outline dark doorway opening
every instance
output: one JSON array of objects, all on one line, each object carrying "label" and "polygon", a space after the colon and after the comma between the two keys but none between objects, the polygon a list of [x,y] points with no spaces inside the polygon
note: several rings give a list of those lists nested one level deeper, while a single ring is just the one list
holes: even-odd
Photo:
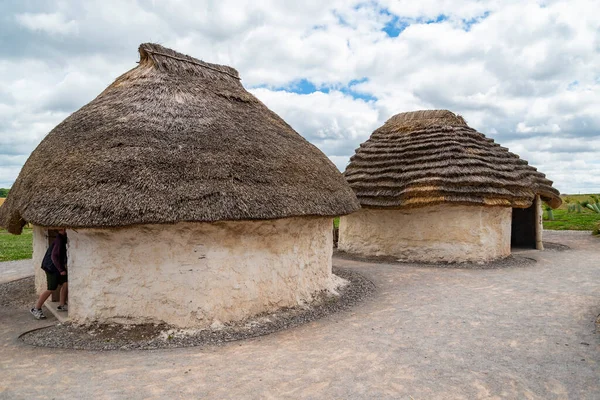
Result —
[{"label": "dark doorway opening", "polygon": [[512,213],[511,242],[511,247],[522,248],[536,248],[536,230],[537,228],[535,207],[537,206],[535,201],[531,207],[523,209],[519,208],[513,208]]},{"label": "dark doorway opening", "polygon": [[[58,230],[52,229],[48,229],[47,233],[47,237],[48,241],[47,244],[47,248],[51,246],[55,239],[58,234]],[[59,301],[61,286],[63,285],[59,285],[56,290],[52,293],[51,301],[53,302],[57,302]]]},{"label": "dark doorway opening", "polygon": [[50,229],[47,232],[47,239],[48,237],[47,247],[51,247],[50,246],[53,242],[55,239],[58,233],[58,230]]}]

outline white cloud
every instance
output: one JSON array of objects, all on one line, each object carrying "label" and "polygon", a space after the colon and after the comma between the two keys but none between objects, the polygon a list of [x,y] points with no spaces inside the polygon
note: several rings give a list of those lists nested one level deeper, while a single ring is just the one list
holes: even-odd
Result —
[{"label": "white cloud", "polygon": [[518,122],[516,131],[519,133],[527,133],[538,132],[545,133],[543,132],[557,133],[561,130],[560,126],[557,124],[546,125],[530,126],[523,122]]},{"label": "white cloud", "polygon": [[597,156],[600,152],[600,137],[582,140],[563,138],[551,138],[539,137],[504,143],[512,151],[518,154],[553,180],[556,187],[561,188],[563,192],[572,194],[581,193],[600,192],[600,175],[596,173],[600,167],[600,161]]},{"label": "white cloud", "polygon": [[51,34],[57,34],[64,35],[78,32],[79,27],[77,22],[73,20],[67,20],[65,16],[59,13],[39,13],[37,14],[29,13],[15,15],[17,20],[20,24],[29,29],[35,31],[42,31]]},{"label": "white cloud", "polygon": [[273,91],[266,89],[258,88],[250,91],[291,125],[294,129],[328,155],[347,158],[359,144],[367,139],[371,132],[384,122],[372,102],[356,99],[337,91],[332,91],[328,94],[320,92],[303,95],[282,91]]}]

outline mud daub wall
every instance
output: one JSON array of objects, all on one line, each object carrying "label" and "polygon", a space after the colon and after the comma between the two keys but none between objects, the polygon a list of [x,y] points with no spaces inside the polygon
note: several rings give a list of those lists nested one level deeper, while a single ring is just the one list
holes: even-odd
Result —
[{"label": "mud daub wall", "polygon": [[181,223],[173,225],[148,225],[116,229],[85,229],[69,230],[69,318],[75,322],[131,323],[162,322],[181,327],[207,327],[216,321],[225,322],[239,320],[252,315],[309,301],[315,293],[334,287],[338,282],[331,272],[332,242],[332,218],[305,217],[263,221],[223,222],[213,223]]},{"label": "mud daub wall", "polygon": [[386,210],[364,209],[340,218],[339,249],[348,252],[368,256],[394,256],[403,261],[440,262],[488,261],[510,255],[511,213],[512,209],[508,207],[495,207],[448,205],[438,205],[404,210]]}]

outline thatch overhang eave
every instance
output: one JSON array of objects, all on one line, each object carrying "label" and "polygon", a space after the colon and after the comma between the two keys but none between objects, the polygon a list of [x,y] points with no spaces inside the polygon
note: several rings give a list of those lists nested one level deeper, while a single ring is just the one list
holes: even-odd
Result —
[{"label": "thatch overhang eave", "polygon": [[394,198],[426,196],[440,194],[466,194],[485,197],[490,196],[502,198],[520,198],[532,200],[535,194],[529,187],[513,187],[509,188],[505,187],[475,186],[457,186],[435,185],[411,185],[406,187],[391,189],[377,188],[367,189],[361,187],[357,194],[359,200],[368,197],[379,197]]},{"label": "thatch overhang eave", "polygon": [[455,205],[464,206],[503,207],[518,208],[527,208],[531,206],[532,200],[514,200],[487,198],[465,197],[455,196],[451,197],[444,197],[414,198],[409,201],[395,202],[378,199],[366,199],[361,204],[361,208],[366,209],[395,210],[407,210],[431,206],[451,206]]},{"label": "thatch overhang eave", "polygon": [[[183,220],[169,221],[168,222],[162,221],[138,223],[134,222],[122,224],[100,224],[94,225],[74,224],[46,225],[32,221],[26,221],[24,226],[28,223],[32,225],[40,227],[44,229],[69,229],[76,230],[91,229],[114,230],[126,229],[134,227],[141,227],[151,225],[173,225],[181,223],[207,223],[211,224],[243,222],[251,222],[270,221],[301,218],[313,219],[314,218],[334,218],[334,217],[347,215],[358,210],[357,209],[352,211],[333,215],[313,215],[309,214],[297,215],[292,215],[279,218],[267,218],[263,219],[259,218],[240,219],[222,219],[214,221]],[[9,231],[9,233],[20,234],[23,232],[14,233]]]},{"label": "thatch overhang eave", "polygon": [[541,199],[548,204],[551,208],[555,209],[559,208],[562,204],[562,199],[558,193],[558,191],[551,190],[545,189],[538,189],[537,195],[538,193]]}]

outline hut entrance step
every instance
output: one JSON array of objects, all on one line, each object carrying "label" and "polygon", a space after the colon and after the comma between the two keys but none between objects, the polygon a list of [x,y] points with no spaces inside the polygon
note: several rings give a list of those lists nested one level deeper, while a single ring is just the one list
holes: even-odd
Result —
[{"label": "hut entrance step", "polygon": [[59,304],[58,298],[56,301],[52,300],[53,301],[47,301],[44,305],[56,318],[60,323],[64,323],[69,321],[69,312],[60,311],[56,308],[60,305]]}]

